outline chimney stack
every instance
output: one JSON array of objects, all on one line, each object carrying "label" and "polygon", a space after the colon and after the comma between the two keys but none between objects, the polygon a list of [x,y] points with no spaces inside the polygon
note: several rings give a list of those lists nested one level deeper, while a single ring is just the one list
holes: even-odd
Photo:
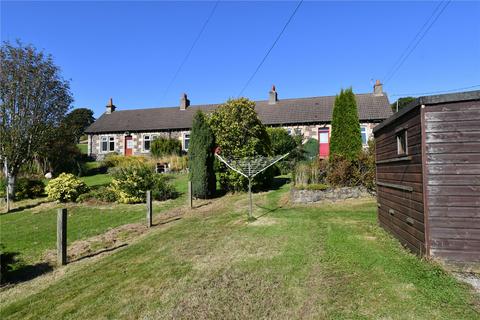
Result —
[{"label": "chimney stack", "polygon": [[272,85],[272,88],[270,92],[269,93],[269,99],[268,103],[271,104],[276,104],[278,100],[278,96],[276,90],[275,85]]},{"label": "chimney stack", "polygon": [[110,114],[115,111],[116,108],[114,104],[113,103],[113,99],[111,98],[110,97],[108,105],[106,107],[106,114]]},{"label": "chimney stack", "polygon": [[180,110],[186,110],[190,104],[190,100],[187,98],[187,94],[185,93],[183,93],[180,100]]},{"label": "chimney stack", "polygon": [[376,81],[373,87],[374,91],[373,94],[376,95],[383,95],[383,84],[380,83],[380,80],[376,80]]}]

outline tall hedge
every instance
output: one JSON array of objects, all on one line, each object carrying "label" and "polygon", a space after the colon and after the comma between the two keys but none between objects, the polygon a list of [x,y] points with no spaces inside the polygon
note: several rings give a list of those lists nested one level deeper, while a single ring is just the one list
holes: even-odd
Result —
[{"label": "tall hedge", "polygon": [[154,139],[151,143],[150,151],[153,157],[158,158],[165,156],[176,155],[181,155],[182,150],[182,146],[180,140],[162,137],[159,137]]},{"label": "tall hedge", "polygon": [[[266,156],[271,154],[271,145],[269,136],[264,125],[261,123],[255,110],[255,103],[245,98],[231,99],[219,107],[209,118],[209,122],[215,136],[216,144],[220,147],[222,155],[228,158],[241,158],[258,156],[259,155]],[[221,164],[220,181],[223,189],[229,191],[235,191],[246,190],[248,186],[248,182],[246,178],[222,165]],[[265,188],[272,184],[273,176],[273,170],[267,170],[255,178],[253,185]]]},{"label": "tall hedge", "polygon": [[332,133],[330,141],[330,149],[331,157],[334,158],[338,156],[344,157],[350,160],[355,160],[362,149],[362,143],[359,119],[355,96],[351,88],[345,90],[341,90],[340,94],[336,96],[332,119]]},{"label": "tall hedge", "polygon": [[215,145],[215,141],[213,133],[206,120],[204,115],[200,110],[194,116],[188,152],[189,158],[189,173],[192,184],[192,192],[195,197],[205,198],[214,195],[216,187],[216,178],[214,170],[214,156],[213,152]]}]

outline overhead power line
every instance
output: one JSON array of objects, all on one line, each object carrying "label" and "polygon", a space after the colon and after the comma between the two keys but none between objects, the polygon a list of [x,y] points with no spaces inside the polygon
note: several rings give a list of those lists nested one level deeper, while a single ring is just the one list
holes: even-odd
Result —
[{"label": "overhead power line", "polygon": [[266,60],[270,53],[273,49],[279,40],[290,23],[300,7],[304,0],[300,0],[292,13],[287,21],[274,41],[258,65],[255,70],[247,81],[238,95],[240,97],[253,79],[263,64]]},{"label": "overhead power line", "polygon": [[474,85],[472,86],[459,88],[446,90],[436,91],[427,92],[411,93],[405,93],[389,95],[392,97],[403,96],[418,96],[422,95],[439,94],[445,93],[454,92],[471,89],[475,88],[480,87],[480,84],[476,85]]},{"label": "overhead power line", "polygon": [[404,51],[402,53],[396,63],[392,67],[385,77],[383,82],[385,84],[390,81],[397,72],[400,69],[407,59],[417,47],[422,40],[444,11],[449,4],[450,4],[451,0],[445,1],[447,2],[442,1],[438,5],[434,10],[431,15],[420,29]]},{"label": "overhead power line", "polygon": [[187,53],[184,57],[172,78],[167,87],[162,97],[162,101],[163,100],[169,91],[179,74],[189,57],[204,31],[216,10],[220,0],[217,0],[214,5],[207,18],[201,28],[195,39],[189,49]]}]

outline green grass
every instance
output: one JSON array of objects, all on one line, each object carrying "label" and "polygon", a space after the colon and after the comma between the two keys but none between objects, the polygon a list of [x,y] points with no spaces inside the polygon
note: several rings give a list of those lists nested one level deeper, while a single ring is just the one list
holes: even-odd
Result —
[{"label": "green grass", "polygon": [[79,143],[81,144],[77,144],[78,149],[80,150],[82,154],[87,154],[88,150],[88,145],[85,143]]},{"label": "green grass", "polygon": [[161,319],[165,318],[186,319],[256,319],[263,318],[288,319],[478,319],[479,298],[471,294],[465,285],[461,285],[436,265],[420,259],[404,250],[394,239],[377,226],[374,201],[360,201],[314,207],[292,207],[285,201],[289,187],[285,186],[278,190],[254,195],[257,221],[250,224],[245,223],[247,203],[245,194],[228,195],[200,208],[168,228],[153,229],[145,238],[111,255],[83,264],[72,264],[64,268],[66,274],[0,296],[1,319],[121,319]]},{"label": "green grass", "polygon": [[94,175],[81,177],[79,178],[83,181],[90,187],[96,187],[108,185],[111,182],[112,178],[109,174],[98,174]]},{"label": "green grass", "polygon": [[[126,224],[143,221],[145,217],[145,204],[133,205],[111,204],[106,205],[62,204],[46,203],[21,211],[0,215],[0,224],[1,242],[6,252],[18,252],[23,263],[33,263],[39,261],[48,249],[54,249],[56,244],[56,212],[59,207],[68,207],[68,228],[67,239],[68,243],[103,233],[112,228]],[[185,203],[185,194],[187,187],[187,175],[172,175],[171,182],[182,195],[176,199],[154,204],[154,214],[159,214],[171,208]],[[108,183],[111,179],[107,174],[81,178],[90,186],[100,185]]]}]

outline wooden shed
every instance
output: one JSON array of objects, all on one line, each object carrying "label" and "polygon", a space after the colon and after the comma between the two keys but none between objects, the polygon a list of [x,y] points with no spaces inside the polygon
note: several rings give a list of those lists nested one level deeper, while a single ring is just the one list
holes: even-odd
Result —
[{"label": "wooden shed", "polygon": [[378,214],[379,224],[414,252],[465,270],[480,271],[480,91],[458,93],[421,97],[383,122],[375,128]]}]

